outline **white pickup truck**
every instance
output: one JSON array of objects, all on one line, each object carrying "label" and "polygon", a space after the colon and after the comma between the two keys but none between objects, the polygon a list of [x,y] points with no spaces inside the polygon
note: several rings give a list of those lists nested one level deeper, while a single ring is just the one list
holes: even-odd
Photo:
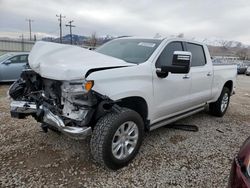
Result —
[{"label": "white pickup truck", "polygon": [[207,104],[212,115],[222,117],[225,113],[229,104],[230,97],[234,91],[237,69],[235,65],[213,65],[210,56],[207,46],[201,43],[182,39],[152,39],[127,37],[110,41],[94,51],[89,50],[74,46],[43,42],[37,42],[30,53],[29,60],[30,69],[24,70],[20,79],[10,87],[9,94],[12,98],[11,107],[11,117],[22,118],[31,115],[40,123],[46,133],[48,129],[60,132],[72,138],[81,139],[91,135],[91,153],[97,162],[111,169],[118,169],[128,164],[136,155],[141,145],[144,132],[153,130],[203,110]]}]

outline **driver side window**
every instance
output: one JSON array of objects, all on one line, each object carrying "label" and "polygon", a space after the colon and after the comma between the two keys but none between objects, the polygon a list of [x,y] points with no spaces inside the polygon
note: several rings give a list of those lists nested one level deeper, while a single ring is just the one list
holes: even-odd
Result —
[{"label": "driver side window", "polygon": [[168,44],[162,52],[158,59],[156,63],[156,68],[158,68],[162,66],[170,66],[172,62],[173,56],[174,51],[183,51],[183,47],[182,42],[172,42]]},{"label": "driver side window", "polygon": [[19,59],[19,56],[15,56],[9,59],[11,63],[18,63]]}]

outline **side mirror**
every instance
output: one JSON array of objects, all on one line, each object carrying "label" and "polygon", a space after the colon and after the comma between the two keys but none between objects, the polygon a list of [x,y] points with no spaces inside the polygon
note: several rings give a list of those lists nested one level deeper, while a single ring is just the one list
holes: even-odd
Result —
[{"label": "side mirror", "polygon": [[11,63],[11,60],[5,60],[7,61],[3,62],[3,64],[8,65]]},{"label": "side mirror", "polygon": [[176,74],[185,74],[189,73],[190,69],[191,62],[192,56],[191,52],[179,51],[175,51],[173,55],[172,65],[170,66],[163,67],[163,69],[167,70],[169,72]]},{"label": "side mirror", "polygon": [[157,73],[158,77],[163,78],[167,77],[169,72],[170,72],[174,74],[185,74],[189,73],[190,69],[191,62],[192,56],[191,52],[181,51],[175,51],[173,54],[172,64],[169,66],[162,66],[162,67],[157,69],[156,71],[156,75]]}]

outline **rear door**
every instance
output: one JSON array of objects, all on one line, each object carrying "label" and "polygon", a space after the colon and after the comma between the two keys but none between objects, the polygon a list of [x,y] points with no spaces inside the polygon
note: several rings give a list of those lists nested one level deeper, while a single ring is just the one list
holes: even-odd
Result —
[{"label": "rear door", "polygon": [[1,69],[0,67],[1,73],[1,80],[4,81],[13,81],[18,79],[19,78],[22,71],[25,67],[28,61],[28,55],[26,54],[22,55],[17,55],[12,57],[8,59],[10,62],[6,64],[4,63],[1,64]]},{"label": "rear door", "polygon": [[173,74],[169,73],[169,75],[165,78],[159,78],[156,74],[156,69],[163,65],[168,66],[166,65],[171,65],[173,57],[174,51],[183,51],[184,49],[183,43],[178,41],[174,41],[167,44],[163,51],[161,53],[156,62],[155,67],[153,67],[154,72],[153,73],[154,98],[155,103],[155,107],[154,122],[153,123],[162,120],[182,111],[189,108],[190,104],[189,95],[191,87],[191,80],[189,74]]},{"label": "rear door", "polygon": [[211,87],[212,87],[213,69],[212,63],[207,61],[204,46],[202,45],[197,44],[193,43],[185,43],[186,52],[187,51],[188,51],[192,53],[192,58],[190,74],[192,79],[192,83],[190,95],[192,103],[194,106],[199,105],[205,103],[209,100],[211,99],[212,92]]}]

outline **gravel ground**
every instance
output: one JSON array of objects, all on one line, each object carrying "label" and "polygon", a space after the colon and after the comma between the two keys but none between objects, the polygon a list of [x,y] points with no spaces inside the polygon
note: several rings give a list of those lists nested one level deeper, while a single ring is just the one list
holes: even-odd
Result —
[{"label": "gravel ground", "polygon": [[31,118],[24,120],[19,120],[10,118],[9,111],[9,101],[5,95],[9,85],[0,85],[0,187],[226,187],[230,171],[231,161],[239,149],[240,144],[250,135],[250,77],[243,76],[239,76],[237,82],[237,94],[232,97],[231,104],[226,115],[222,118],[215,118],[203,112],[178,122],[180,123],[191,124],[199,126],[199,132],[189,132],[178,130],[169,129],[164,127],[147,134],[139,153],[132,163],[128,166],[118,171],[108,171],[97,165],[90,156],[89,139],[82,141],[78,141],[72,140],[52,132],[46,133],[41,132],[39,125]]}]

